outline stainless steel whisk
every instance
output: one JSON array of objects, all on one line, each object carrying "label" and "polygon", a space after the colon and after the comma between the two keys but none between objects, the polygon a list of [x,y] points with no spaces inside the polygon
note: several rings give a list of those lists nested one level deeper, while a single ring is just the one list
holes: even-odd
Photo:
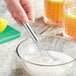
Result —
[{"label": "stainless steel whisk", "polygon": [[50,61],[53,61],[53,57],[48,53],[39,40],[37,36],[32,29],[28,23],[26,24],[22,23],[24,27],[27,31],[36,45],[38,49],[43,60],[43,61],[47,62],[46,61],[52,62]]}]

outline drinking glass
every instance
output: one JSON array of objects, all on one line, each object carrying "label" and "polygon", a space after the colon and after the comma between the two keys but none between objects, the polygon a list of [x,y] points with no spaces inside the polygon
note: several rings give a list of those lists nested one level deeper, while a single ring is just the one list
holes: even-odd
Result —
[{"label": "drinking glass", "polygon": [[52,26],[62,26],[63,24],[63,8],[64,0],[44,0],[44,22]]},{"label": "drinking glass", "polygon": [[68,37],[72,39],[76,39],[76,0],[65,0],[64,5],[64,36]]}]

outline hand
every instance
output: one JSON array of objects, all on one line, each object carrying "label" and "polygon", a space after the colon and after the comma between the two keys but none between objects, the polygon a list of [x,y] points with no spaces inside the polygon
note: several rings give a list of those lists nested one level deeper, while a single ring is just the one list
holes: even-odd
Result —
[{"label": "hand", "polygon": [[7,4],[8,9],[14,19],[20,24],[22,23],[20,22],[26,23],[24,24],[29,23],[33,23],[35,19],[34,8],[33,4],[34,6],[33,0],[5,0]]}]

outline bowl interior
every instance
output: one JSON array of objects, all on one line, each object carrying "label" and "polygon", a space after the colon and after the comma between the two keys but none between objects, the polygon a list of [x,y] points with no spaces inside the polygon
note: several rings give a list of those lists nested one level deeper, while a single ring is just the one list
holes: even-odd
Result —
[{"label": "bowl interior", "polygon": [[39,37],[40,41],[43,45],[45,48],[47,52],[48,50],[48,54],[49,52],[53,57],[58,58],[62,61],[61,62],[57,61],[57,62],[51,64],[43,63],[39,60],[41,60],[41,57],[39,51],[36,46],[36,45],[30,38],[23,41],[18,45],[17,49],[17,53],[21,59],[22,58],[25,62],[26,61],[32,64],[43,66],[53,66],[57,65],[55,66],[67,64],[73,62],[76,58],[76,43],[74,43],[65,39],[59,37],[51,36],[49,37]]}]

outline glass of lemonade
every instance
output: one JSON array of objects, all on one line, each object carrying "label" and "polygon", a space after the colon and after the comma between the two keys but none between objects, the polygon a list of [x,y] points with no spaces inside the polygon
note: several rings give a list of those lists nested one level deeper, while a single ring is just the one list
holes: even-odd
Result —
[{"label": "glass of lemonade", "polygon": [[65,27],[64,28],[64,36],[70,37],[72,39],[76,39],[76,0],[65,0],[64,5],[64,23]]},{"label": "glass of lemonade", "polygon": [[63,8],[64,0],[44,0],[44,22],[52,26],[62,26],[63,24]]}]

